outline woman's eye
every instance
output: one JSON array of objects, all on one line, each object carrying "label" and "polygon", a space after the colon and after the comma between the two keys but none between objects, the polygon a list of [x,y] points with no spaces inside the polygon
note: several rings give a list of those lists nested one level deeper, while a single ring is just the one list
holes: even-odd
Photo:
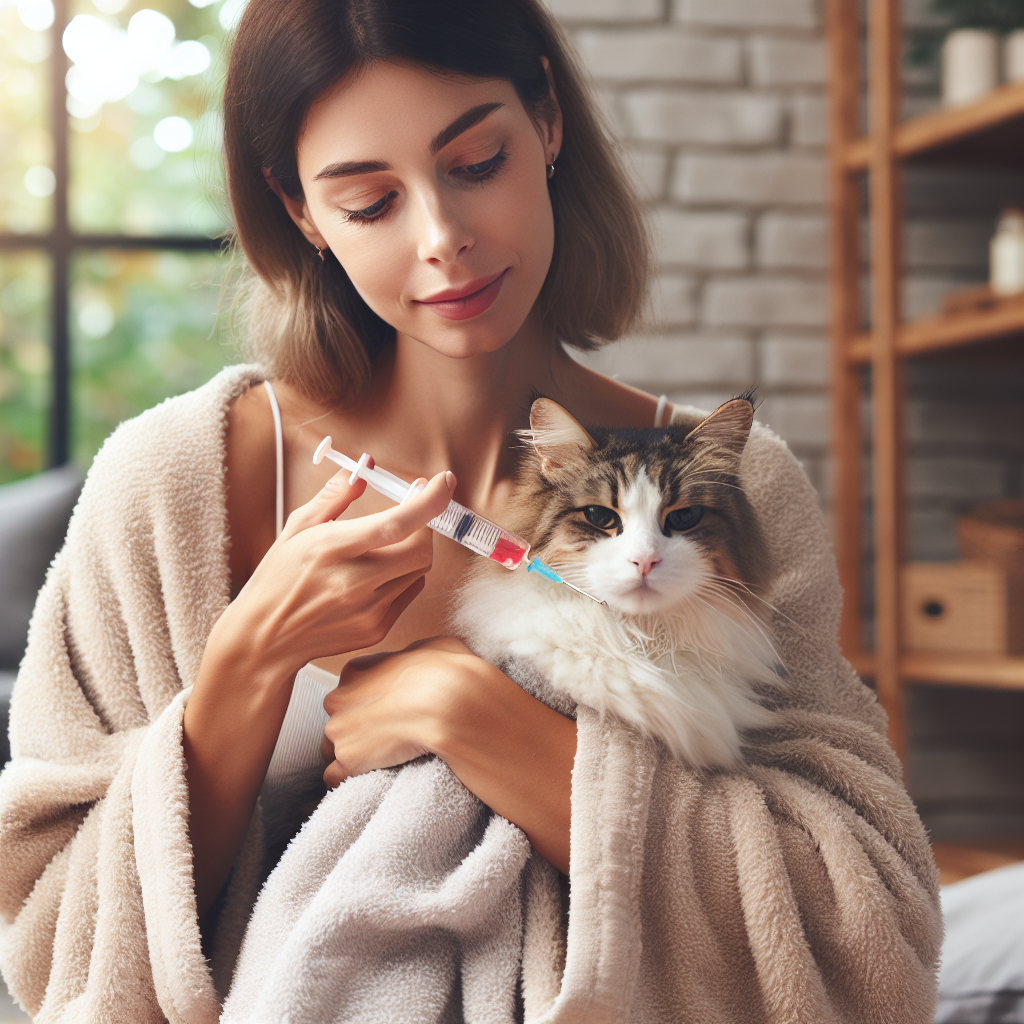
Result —
[{"label": "woman's eye", "polygon": [[468,178],[478,180],[487,178],[505,162],[505,152],[503,147],[494,157],[482,162],[456,168],[453,173],[460,174]]},{"label": "woman's eye", "polygon": [[665,527],[667,532],[685,532],[694,528],[702,519],[704,512],[704,507],[697,505],[674,510],[666,516]]},{"label": "woman's eye", "polygon": [[617,513],[610,509],[602,506],[588,506],[583,509],[583,513],[587,521],[593,526],[603,530],[620,529],[621,521]]},{"label": "woman's eye", "polygon": [[352,222],[369,221],[377,219],[381,216],[390,200],[396,196],[397,192],[391,191],[376,202],[363,209],[355,211],[346,211],[345,222]]}]

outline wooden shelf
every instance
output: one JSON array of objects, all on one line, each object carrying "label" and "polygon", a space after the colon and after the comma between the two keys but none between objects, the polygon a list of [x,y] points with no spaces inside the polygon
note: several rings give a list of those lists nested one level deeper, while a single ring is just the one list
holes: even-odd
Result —
[{"label": "wooden shelf", "polygon": [[963,845],[937,842],[932,845],[942,884],[950,884],[983,872],[1006,866],[1024,860],[1024,840],[989,840]]},{"label": "wooden shelf", "polygon": [[[937,314],[904,324],[897,330],[896,347],[898,355],[908,357],[981,342],[1018,333],[1024,333],[1024,297],[1015,296],[989,308]],[[871,334],[859,334],[853,338],[848,349],[850,361],[854,364],[867,364],[871,358]]]},{"label": "wooden shelf", "polygon": [[[960,107],[940,109],[900,123],[893,133],[893,148],[898,158],[914,161],[1019,165],[1024,157],[1024,81],[999,87],[974,103]],[[870,163],[871,147],[870,138],[861,137],[847,143],[844,162],[849,171],[865,171]]]},{"label": "wooden shelf", "polygon": [[[1024,689],[1024,657],[907,652],[900,658],[899,671],[902,680],[909,683],[928,683],[940,685],[971,686],[1000,689]],[[848,656],[858,673],[870,677],[874,675],[876,661],[871,651],[861,651]]]}]

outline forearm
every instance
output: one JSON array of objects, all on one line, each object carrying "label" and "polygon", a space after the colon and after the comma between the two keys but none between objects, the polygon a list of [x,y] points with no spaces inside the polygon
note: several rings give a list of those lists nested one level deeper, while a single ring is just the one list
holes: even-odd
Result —
[{"label": "forearm", "polygon": [[189,832],[193,850],[193,866],[199,918],[209,910],[228,877],[247,829],[289,702],[293,674],[284,667],[261,662],[258,653],[238,642],[220,623],[211,636],[184,715],[183,740],[190,800]]},{"label": "forearm", "polygon": [[435,745],[435,752],[444,759],[464,785],[496,812],[521,828],[537,851],[564,874],[569,872],[571,797],[571,779],[577,744],[576,723],[526,693],[497,669],[476,659],[471,678],[451,713],[451,722]]}]

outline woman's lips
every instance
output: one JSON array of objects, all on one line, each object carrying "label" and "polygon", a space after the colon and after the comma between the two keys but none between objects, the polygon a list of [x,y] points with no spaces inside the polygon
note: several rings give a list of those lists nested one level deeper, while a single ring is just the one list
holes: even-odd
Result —
[{"label": "woman's lips", "polygon": [[508,268],[506,270],[489,278],[482,278],[470,283],[462,289],[453,289],[442,292],[427,300],[417,300],[441,317],[451,320],[462,320],[474,317],[482,313],[492,305],[501,290]]}]

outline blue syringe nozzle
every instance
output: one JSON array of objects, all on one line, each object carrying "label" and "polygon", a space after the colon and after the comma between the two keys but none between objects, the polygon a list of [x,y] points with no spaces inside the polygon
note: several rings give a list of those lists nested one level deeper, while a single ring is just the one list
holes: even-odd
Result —
[{"label": "blue syringe nozzle", "polygon": [[539,559],[535,558],[526,560],[527,568],[528,573],[536,571],[539,575],[554,582],[563,584],[578,593],[601,605],[605,605],[607,603],[599,599],[570,583]]}]

